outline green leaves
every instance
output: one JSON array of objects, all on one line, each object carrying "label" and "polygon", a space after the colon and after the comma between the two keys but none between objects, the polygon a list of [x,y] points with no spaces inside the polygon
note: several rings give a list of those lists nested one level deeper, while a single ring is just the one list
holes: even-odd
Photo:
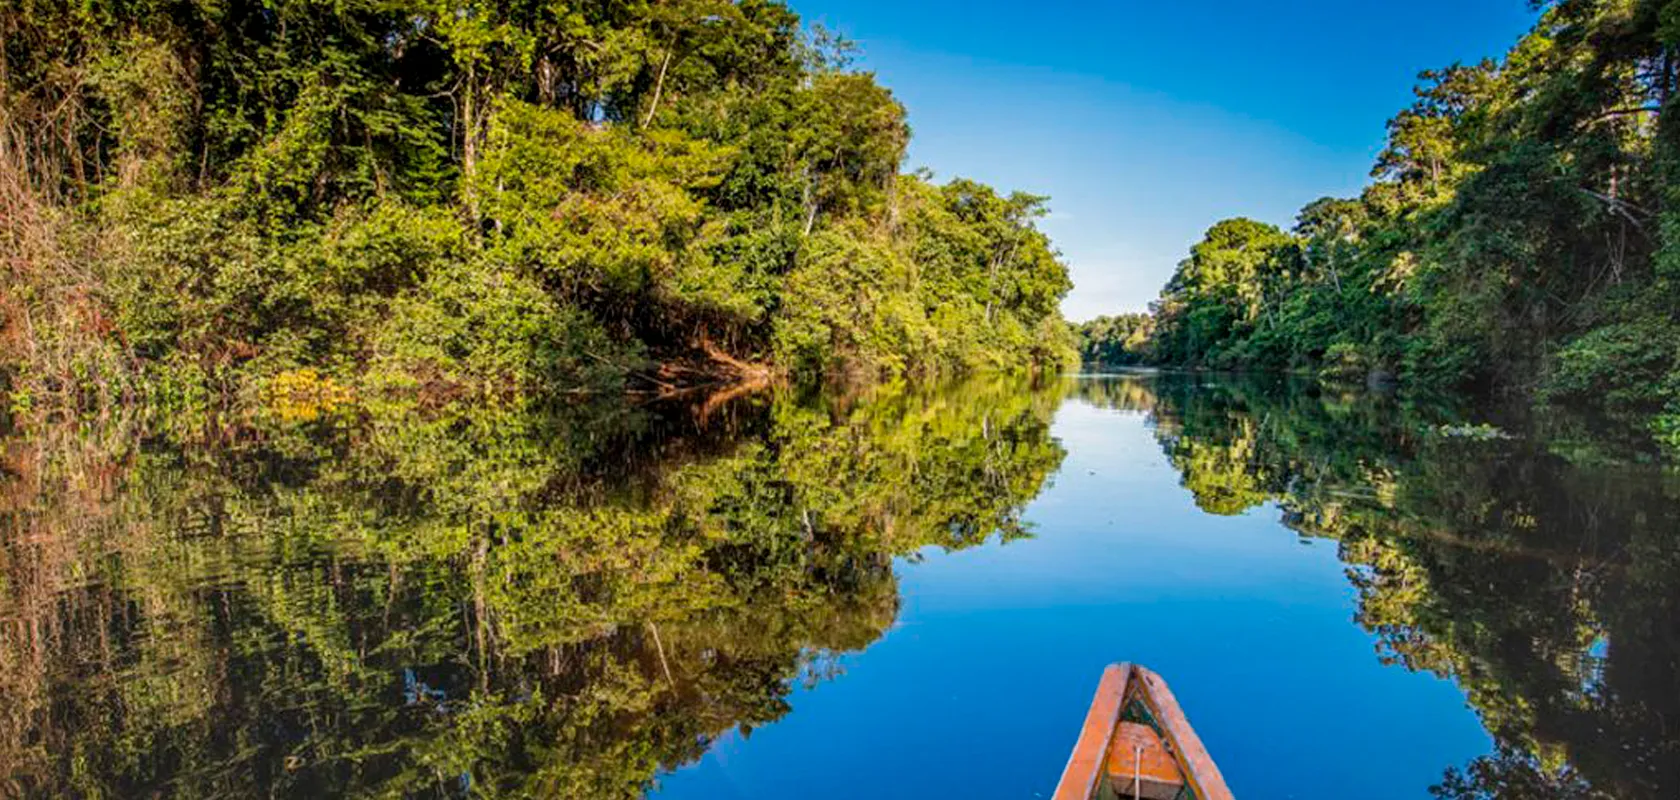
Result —
[{"label": "green leaves", "polygon": [[1048,366],[1066,359],[1067,335],[1056,308],[1070,284],[1047,241],[1033,226],[1044,200],[959,181],[938,189],[898,174],[909,138],[905,108],[870,75],[846,67],[847,45],[820,31],[802,34],[796,14],[774,0],[666,0],[576,4],[483,0],[370,0],[160,4],[96,1],[72,7],[49,4],[0,9],[7,99],[17,97],[15,124],[44,131],[1,146],[47,233],[36,257],[90,267],[0,272],[4,295],[60,305],[45,316],[90,322],[4,363],[32,398],[138,396],[155,380],[172,396],[235,402],[275,374],[309,367],[341,383],[484,396],[619,386],[647,355],[698,381],[733,376],[745,359],[871,375]]},{"label": "green leaves", "polygon": [[[890,627],[899,609],[894,559],[928,547],[963,548],[1026,534],[1021,507],[1041,490],[1065,454],[1048,427],[1062,387],[982,379],[923,392],[893,383],[843,397],[775,393],[745,400],[643,403],[570,397],[557,405],[474,403],[429,406],[365,398],[361,411],[313,428],[275,425],[254,436],[183,444],[102,426],[6,450],[5,492],[0,492],[0,516],[34,542],[58,536],[68,545],[33,569],[0,571],[0,613],[53,637],[9,636],[0,652],[0,681],[16,711],[6,724],[58,747],[16,747],[8,784],[27,794],[101,796],[110,794],[397,796],[455,795],[638,799],[657,776],[699,757],[718,735],[782,718],[799,682],[823,680],[836,654],[870,645]],[[471,283],[476,273],[433,276],[417,302],[459,302],[464,312],[391,321],[415,347],[477,346],[510,330],[489,312],[542,293]],[[464,315],[497,335],[473,338],[452,327]]]},{"label": "green leaves", "polygon": [[427,391],[431,396],[446,398],[464,391],[540,393],[562,386],[612,391],[637,362],[636,348],[612,341],[587,312],[561,305],[536,282],[483,263],[443,270],[391,303],[386,321],[371,335],[374,357],[369,381],[377,388]]},{"label": "green leaves", "polygon": [[1275,326],[1286,287],[1297,271],[1297,240],[1275,227],[1243,217],[1217,223],[1191,251],[1191,257],[1181,262],[1158,303],[1155,353],[1170,363],[1230,366],[1244,357],[1242,344],[1264,326]]},{"label": "green leaves", "polygon": [[1123,314],[1115,316],[1103,316],[1071,326],[1077,348],[1084,364],[1094,367],[1126,366],[1149,363],[1155,358],[1151,348],[1154,334],[1155,318],[1147,314]]},{"label": "green leaves", "polygon": [[1635,322],[1617,323],[1597,328],[1563,346],[1555,355],[1540,390],[1540,398],[1559,401],[1589,402],[1614,411],[1654,412],[1675,398],[1666,392],[1663,382],[1670,374],[1680,374],[1680,331],[1667,319],[1645,319]]},{"label": "green leaves", "polygon": [[1671,2],[1565,0],[1546,4],[1541,22],[1500,61],[1424,72],[1413,104],[1390,121],[1388,142],[1373,168],[1374,183],[1355,200],[1318,200],[1302,209],[1292,237],[1250,220],[1223,221],[1193,248],[1155,307],[1154,354],[1169,364],[1309,370],[1341,379],[1395,375],[1413,386],[1501,388],[1622,413],[1650,414],[1670,399],[1656,388],[1674,374],[1677,333],[1668,322],[1680,311],[1680,284],[1672,276],[1680,228],[1680,194],[1673,190],[1680,149],[1666,111],[1680,84]]}]

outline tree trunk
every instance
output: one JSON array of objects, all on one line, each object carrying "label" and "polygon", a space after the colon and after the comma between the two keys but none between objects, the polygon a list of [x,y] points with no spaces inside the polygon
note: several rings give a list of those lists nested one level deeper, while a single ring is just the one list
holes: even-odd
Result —
[{"label": "tree trunk", "polygon": [[469,65],[465,81],[461,115],[463,167],[463,176],[469,180],[475,173],[477,154],[476,131],[476,73],[474,68]]},{"label": "tree trunk", "polygon": [[663,85],[674,50],[674,46],[667,49],[659,70],[650,106],[642,122],[641,127],[645,128],[650,125],[654,117],[661,98]]},{"label": "tree trunk", "polygon": [[814,226],[818,211],[817,204],[814,197],[815,191],[815,177],[812,173],[811,166],[807,163],[805,170],[805,182],[802,193],[802,202],[807,212],[802,235],[809,236]]}]

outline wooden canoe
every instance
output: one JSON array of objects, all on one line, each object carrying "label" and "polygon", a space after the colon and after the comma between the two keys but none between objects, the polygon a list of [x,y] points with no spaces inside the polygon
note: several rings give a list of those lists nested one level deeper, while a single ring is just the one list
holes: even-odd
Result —
[{"label": "wooden canoe", "polygon": [[1149,669],[1129,664],[1117,664],[1106,667],[1078,740],[1056,790],[1053,800],[1234,800],[1220,772],[1189,723],[1165,682]]}]

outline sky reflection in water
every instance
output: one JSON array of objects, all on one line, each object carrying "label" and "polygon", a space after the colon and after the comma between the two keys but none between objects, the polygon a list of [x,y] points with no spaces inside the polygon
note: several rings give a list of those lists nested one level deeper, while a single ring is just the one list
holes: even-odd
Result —
[{"label": "sky reflection in water", "polygon": [[1034,538],[950,554],[928,551],[923,562],[898,565],[904,604],[895,628],[865,652],[847,657],[845,677],[796,696],[791,717],[746,739],[727,738],[698,764],[665,779],[662,798],[852,797],[1048,797],[1078,730],[1102,666],[1117,659],[1143,662],[1167,678],[1239,797],[1424,797],[1446,768],[1490,751],[1492,742],[1451,681],[1383,666],[1375,656],[1374,636],[1351,623],[1357,601],[1332,542],[1303,540],[1280,524],[1277,505],[1270,503],[1229,518],[1200,511],[1156,443],[1147,413],[1101,409],[1077,398],[1060,407],[1052,432],[1069,452],[1052,485],[1027,508]]},{"label": "sky reflection in water", "polygon": [[[935,389],[893,385],[853,394],[783,391],[722,401],[574,404],[557,410],[374,408],[317,420],[38,432],[0,446],[0,795],[309,796],[359,794],[686,798],[1048,796],[1105,663],[1135,659],[1166,676],[1239,797],[1321,797],[1467,798],[1666,798],[1680,782],[1680,610],[1680,482],[1609,431],[1560,416],[1523,418],[1277,382],[1160,375],[1039,383],[991,379]],[[1514,438],[1465,438],[1442,424],[1501,423]]]}]

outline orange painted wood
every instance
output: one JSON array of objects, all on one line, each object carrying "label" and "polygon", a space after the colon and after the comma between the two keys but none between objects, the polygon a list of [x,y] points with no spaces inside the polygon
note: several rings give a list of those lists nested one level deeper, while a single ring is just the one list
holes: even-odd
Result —
[{"label": "orange painted wood", "polygon": [[1177,755],[1181,765],[1201,800],[1235,800],[1220,771],[1185,716],[1174,695],[1161,677],[1143,667],[1135,667],[1133,679],[1137,685],[1134,691],[1142,692],[1155,714],[1156,719]]},{"label": "orange painted wood", "polygon": [[[1115,664],[1106,668],[1076,744],[1053,796],[1054,800],[1083,800],[1111,796],[1105,790],[1112,788],[1124,796],[1130,785],[1137,744],[1147,748],[1145,785],[1166,786],[1170,783],[1150,781],[1149,776],[1172,776],[1181,783],[1188,782],[1200,800],[1235,800],[1222,775],[1163,679],[1147,669],[1129,664]],[[1149,726],[1120,722],[1122,711],[1134,697],[1145,702],[1160,729],[1159,736]]]},{"label": "orange painted wood", "polygon": [[1165,746],[1153,729],[1142,723],[1120,722],[1111,743],[1107,763],[1109,780],[1119,794],[1125,797],[1135,778],[1141,783],[1152,786],[1182,786],[1186,781],[1175,757]]},{"label": "orange painted wood", "polygon": [[1105,669],[1078,739],[1053,796],[1053,800],[1091,800],[1105,776],[1104,763],[1119,722],[1132,672],[1130,665],[1116,664]]}]

